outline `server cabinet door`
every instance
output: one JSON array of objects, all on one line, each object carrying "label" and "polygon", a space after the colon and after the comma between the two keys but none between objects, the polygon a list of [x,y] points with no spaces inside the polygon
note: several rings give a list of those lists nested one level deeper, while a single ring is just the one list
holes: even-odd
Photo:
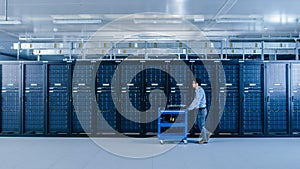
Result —
[{"label": "server cabinet door", "polygon": [[68,84],[69,76],[68,78],[69,69],[69,65],[63,64],[49,64],[48,67],[48,79],[49,77],[48,86],[48,113],[49,133],[55,134],[60,133],[67,133],[68,131],[68,117],[69,101]]},{"label": "server cabinet door", "polygon": [[[117,97],[116,90],[113,86],[118,86],[118,81],[117,83],[118,78],[115,75],[116,70],[118,66],[118,63],[114,61],[100,61],[102,62],[98,65],[96,81],[96,89],[97,103],[98,107],[97,108],[96,129],[96,133],[100,134],[103,133],[116,133],[118,129],[117,126],[117,116],[115,104],[116,104],[113,99]],[[114,83],[116,84],[111,84]]]},{"label": "server cabinet door", "polygon": [[[239,132],[239,116],[240,104],[239,100],[240,96],[239,90],[239,76],[240,78],[239,69],[239,65],[233,62],[223,62],[223,66],[218,66],[219,85],[219,105],[220,109],[225,103],[225,106],[223,110],[219,110],[222,115],[219,125],[218,132],[221,133],[231,133],[231,134],[235,133],[235,134]],[[224,79],[222,75],[222,71],[224,71],[225,75],[225,79]],[[224,81],[225,80],[225,84]]]},{"label": "server cabinet door", "polygon": [[[215,77],[214,78],[215,70],[215,66],[213,63],[215,62],[207,61],[193,61],[191,65],[192,70],[195,78],[200,78],[202,83],[201,85],[205,92],[206,96],[206,105],[208,113],[209,113],[213,112],[212,108],[217,108],[218,106],[213,104],[216,104],[217,102],[215,99],[213,102],[212,97],[212,83],[214,83]],[[193,113],[189,113],[189,123],[193,123],[195,122],[194,129],[191,131],[196,133],[201,131],[200,130],[198,126],[197,121],[195,121],[195,117],[197,112]],[[187,85],[192,86],[191,84],[191,80],[190,79]],[[189,95],[193,96],[194,94],[194,90],[192,87],[192,94]],[[209,126],[209,129],[214,128]],[[192,101],[193,98],[189,98],[192,99],[188,101]],[[209,122],[206,124],[210,124]],[[210,81],[212,80],[213,82]]]},{"label": "server cabinet door", "polygon": [[291,67],[291,121],[291,129],[293,134],[299,134],[300,132],[300,64],[292,64]]},{"label": "server cabinet door", "polygon": [[123,61],[118,68],[117,76],[120,77],[120,84],[116,90],[119,97],[119,101],[116,106],[119,114],[120,114],[120,131],[123,133],[141,133],[141,112],[143,108],[142,104],[143,100],[142,93],[143,95],[142,82],[142,74],[141,70],[143,69],[143,63],[136,61]]},{"label": "server cabinet door", "polygon": [[43,92],[44,88],[44,72],[43,65],[39,64],[26,64],[25,67],[25,94],[24,92],[25,100],[25,114],[24,118],[25,128],[25,133],[28,134],[44,134],[44,116],[44,106],[45,108],[44,101],[44,96]]},{"label": "server cabinet door", "polygon": [[20,117],[20,100],[19,102],[20,97],[19,93],[20,85],[19,87],[20,76],[19,72],[21,67],[17,64],[10,64],[12,65],[7,64],[7,65],[3,64],[0,69],[2,78],[1,85],[1,130],[0,132],[4,134],[9,133],[19,133],[20,131],[21,124]]},{"label": "server cabinet door", "polygon": [[93,64],[90,63],[92,62],[86,62],[82,61],[78,62],[78,60],[74,68],[72,80],[72,95],[73,101],[72,124],[72,133],[76,134],[87,133],[92,133],[92,126],[93,104],[93,99],[95,96],[93,92],[95,91],[94,88],[95,86],[93,78]]},{"label": "server cabinet door", "polygon": [[243,124],[243,130],[244,134],[262,134],[263,132],[263,114],[264,110],[263,105],[264,105],[263,98],[263,85],[264,73],[263,64],[257,64],[249,63],[244,65],[243,66],[243,85],[242,89],[243,95],[243,120],[242,118]]},{"label": "server cabinet door", "polygon": [[145,122],[145,132],[147,133],[152,132],[157,133],[157,129],[158,123],[157,118],[157,111],[159,107],[163,108],[166,106],[167,102],[167,79],[168,75],[167,70],[167,63],[163,61],[148,61],[144,63],[145,72],[144,70],[144,78],[145,82],[144,86],[145,90],[145,99],[144,103],[145,107],[145,115],[143,118]]},{"label": "server cabinet door", "polygon": [[267,105],[267,131],[269,135],[287,134],[288,132],[288,102],[287,97],[288,99],[287,90],[287,73],[288,65],[284,63],[268,63],[266,69],[266,76],[267,74],[266,80],[267,86],[266,84],[267,99],[266,97]]}]

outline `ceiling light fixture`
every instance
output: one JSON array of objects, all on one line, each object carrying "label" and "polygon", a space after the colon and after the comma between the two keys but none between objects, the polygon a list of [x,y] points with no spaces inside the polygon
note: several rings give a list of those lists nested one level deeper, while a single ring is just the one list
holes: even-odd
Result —
[{"label": "ceiling light fixture", "polygon": [[284,14],[280,15],[268,15],[264,16],[265,23],[266,22],[278,24],[283,24],[296,23],[298,19],[297,16],[291,15],[287,15]]},{"label": "ceiling light fixture", "polygon": [[0,25],[16,25],[21,24],[23,23],[19,20],[0,20]]},{"label": "ceiling light fixture", "polygon": [[150,19],[152,18],[136,18],[135,20],[134,18],[134,23],[137,24],[179,24],[183,22],[182,19],[176,18],[170,18],[164,19],[154,18]]},{"label": "ceiling light fixture", "polygon": [[281,21],[281,16],[279,15],[267,15],[269,16],[265,16],[265,21],[273,23],[280,23]]},{"label": "ceiling light fixture", "polygon": [[233,18],[220,18],[216,19],[216,23],[250,23],[263,22],[263,18],[254,18],[248,17],[250,18],[244,17],[240,18],[236,17],[237,18],[231,17]]},{"label": "ceiling light fixture", "polygon": [[53,22],[55,24],[98,24],[102,23],[102,20],[100,19],[54,19]]},{"label": "ceiling light fixture", "polygon": [[203,15],[195,15],[194,18],[194,22],[204,22],[204,20],[205,20]]}]

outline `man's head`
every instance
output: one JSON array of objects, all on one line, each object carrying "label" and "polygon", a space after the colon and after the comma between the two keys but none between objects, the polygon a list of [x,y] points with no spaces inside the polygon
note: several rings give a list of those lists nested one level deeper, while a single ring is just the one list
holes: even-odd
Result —
[{"label": "man's head", "polygon": [[193,84],[193,88],[195,88],[195,89],[199,87],[200,85],[201,87],[201,79],[200,78],[196,78],[193,82],[192,86]]}]

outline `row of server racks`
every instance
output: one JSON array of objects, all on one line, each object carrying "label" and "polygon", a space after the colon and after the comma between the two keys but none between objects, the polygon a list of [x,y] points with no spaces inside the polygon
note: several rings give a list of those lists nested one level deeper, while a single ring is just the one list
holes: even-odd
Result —
[{"label": "row of server racks", "polygon": [[[206,94],[208,112],[218,114],[218,126],[213,129],[216,136],[299,136],[300,130],[300,63],[296,61],[267,61],[193,60],[96,60],[91,61],[61,62],[0,62],[1,87],[0,114],[0,136],[101,136],[132,136],[143,137],[157,135],[158,108],[164,109],[171,105],[189,105],[194,97],[194,90],[191,86],[193,78],[201,78],[203,88]],[[200,132],[195,123],[196,112],[189,112],[189,133],[192,135]]]}]

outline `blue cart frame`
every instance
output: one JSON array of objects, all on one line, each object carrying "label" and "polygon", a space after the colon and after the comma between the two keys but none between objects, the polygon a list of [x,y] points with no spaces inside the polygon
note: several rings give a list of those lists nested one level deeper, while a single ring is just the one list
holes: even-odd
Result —
[{"label": "blue cart frame", "polygon": [[[158,138],[161,144],[163,144],[165,140],[166,141],[183,141],[185,145],[186,144],[187,144],[188,116],[188,111],[186,110],[161,110],[159,107],[158,112]],[[167,115],[174,116],[183,115],[184,117],[183,121],[177,122],[176,123],[177,119],[172,122],[173,123],[168,122],[164,122],[162,118],[162,115]],[[164,127],[169,128],[175,127],[179,128],[183,128],[183,132],[177,133],[172,133],[162,132],[162,130],[160,130]]]}]

